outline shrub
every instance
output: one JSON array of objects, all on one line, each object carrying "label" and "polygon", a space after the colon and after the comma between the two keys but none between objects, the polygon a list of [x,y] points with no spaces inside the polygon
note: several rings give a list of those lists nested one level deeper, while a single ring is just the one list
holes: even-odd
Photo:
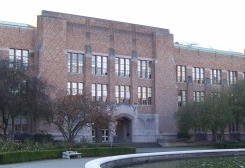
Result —
[{"label": "shrub", "polygon": [[26,140],[31,138],[31,134],[27,133],[24,133],[18,132],[14,134],[14,140],[21,141],[19,142],[24,142]]},{"label": "shrub", "polygon": [[136,148],[132,147],[125,147],[121,146],[116,147],[112,146],[114,147],[110,147],[82,148],[71,148],[73,149],[67,148],[61,149],[45,150],[21,151],[1,152],[0,155],[0,164],[15,163],[20,162],[33,161],[37,160],[54,159],[61,158],[62,154],[62,152],[70,150],[77,151],[82,154],[83,157],[108,156],[124,154],[129,154],[134,153],[136,152]]},{"label": "shrub", "polygon": [[221,142],[223,143],[218,143],[213,146],[216,148],[221,149],[225,149],[240,148],[245,148],[245,142]]},{"label": "shrub", "polygon": [[38,143],[42,142],[44,143],[48,142],[52,142],[54,140],[51,134],[47,134],[37,133],[38,134],[34,134],[32,137],[32,140],[35,142],[40,142]]}]

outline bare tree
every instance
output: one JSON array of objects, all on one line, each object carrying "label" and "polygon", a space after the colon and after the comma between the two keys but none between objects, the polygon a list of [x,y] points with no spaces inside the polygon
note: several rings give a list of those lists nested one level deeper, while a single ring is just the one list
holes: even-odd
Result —
[{"label": "bare tree", "polygon": [[113,116],[111,114],[111,109],[110,109],[108,104],[103,102],[93,101],[90,100],[92,99],[88,96],[80,95],[71,95],[63,94],[62,96],[58,96],[58,97],[52,104],[52,120],[51,122],[56,125],[58,129],[62,134],[65,140],[71,143],[73,143],[73,142],[79,131],[83,128],[87,126],[92,126],[93,123],[96,123],[97,126],[100,126],[105,125],[112,120]]},{"label": "bare tree", "polygon": [[14,130],[14,120],[16,116],[22,114],[26,104],[25,99],[23,98],[25,94],[25,85],[28,78],[28,75],[26,75],[26,68],[24,68],[20,66],[10,66],[8,60],[1,60],[0,63],[0,127],[3,131],[3,137],[5,140],[7,136],[7,132],[10,119],[12,120],[12,133]]},{"label": "bare tree", "polygon": [[7,138],[9,127],[10,122],[11,124],[11,130],[10,132],[13,139],[15,131],[15,125],[16,117],[21,116],[31,117],[31,121],[33,119],[39,118],[45,114],[46,114],[49,101],[49,96],[46,82],[43,80],[35,77],[30,74],[27,68],[22,66],[21,63],[17,63],[11,66],[8,60],[0,60],[0,127],[3,131],[3,139]]}]

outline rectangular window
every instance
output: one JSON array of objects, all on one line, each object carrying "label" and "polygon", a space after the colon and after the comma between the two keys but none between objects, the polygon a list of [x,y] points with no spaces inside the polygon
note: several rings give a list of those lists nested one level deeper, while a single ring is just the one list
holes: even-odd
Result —
[{"label": "rectangular window", "polygon": [[211,92],[211,97],[213,100],[217,100],[220,96],[220,93],[218,92]]},{"label": "rectangular window", "polygon": [[115,58],[115,72],[117,76],[128,77],[130,76],[130,59],[122,58]]},{"label": "rectangular window", "polygon": [[140,60],[138,60],[138,67],[137,65],[138,69],[138,77],[141,78],[146,78],[151,79],[152,77],[152,61]]},{"label": "rectangular window", "polygon": [[231,133],[235,133],[239,131],[239,121],[238,120],[234,118],[233,120],[229,125],[229,132]]},{"label": "rectangular window", "polygon": [[237,71],[228,71],[227,78],[228,85],[231,85],[236,83],[238,78],[238,74]]},{"label": "rectangular window", "polygon": [[92,100],[95,101],[101,101],[106,102],[107,100],[107,94],[108,96],[107,89],[107,85],[105,84],[92,84]]},{"label": "rectangular window", "polygon": [[152,104],[152,88],[148,87],[150,88],[147,88],[147,97],[148,101],[147,104],[150,105]]},{"label": "rectangular window", "polygon": [[192,75],[193,83],[202,84],[204,84],[204,68],[195,67],[193,68],[192,69]]},{"label": "rectangular window", "polygon": [[107,129],[103,129],[101,130],[102,132],[102,142],[108,142],[109,134],[109,130]]},{"label": "rectangular window", "polygon": [[212,69],[210,72],[210,76],[211,84],[214,85],[221,85],[222,77],[222,75],[221,70],[216,69]]},{"label": "rectangular window", "polygon": [[67,55],[67,71],[70,73],[83,73],[83,59],[84,55],[79,53],[74,53],[68,52]]},{"label": "rectangular window", "polygon": [[107,64],[108,58],[106,56],[94,55],[92,57],[92,74],[103,75],[107,75]]},{"label": "rectangular window", "polygon": [[83,83],[77,82],[67,82],[67,94],[70,95],[75,95],[79,94],[82,95],[83,93]]},{"label": "rectangular window", "polygon": [[186,66],[184,66],[178,65],[177,68],[177,82],[186,82]]},{"label": "rectangular window", "polygon": [[118,85],[116,85],[115,88],[115,95],[117,103],[130,103],[130,86]]},{"label": "rectangular window", "polygon": [[245,79],[245,72],[243,72],[243,79]]},{"label": "rectangular window", "polygon": [[184,90],[178,90],[178,106],[180,107],[186,104],[186,91]]},{"label": "rectangular window", "polygon": [[193,98],[194,102],[203,102],[204,100],[204,92],[202,91],[194,91],[193,94]]},{"label": "rectangular window", "polygon": [[96,142],[96,130],[94,129],[92,129],[92,142]]},{"label": "rectangular window", "polygon": [[138,104],[143,105],[151,105],[152,101],[152,88],[148,87],[138,87]]},{"label": "rectangular window", "polygon": [[21,67],[27,69],[28,67],[28,62],[29,52],[28,50],[16,49],[9,49],[9,66],[12,67]]}]

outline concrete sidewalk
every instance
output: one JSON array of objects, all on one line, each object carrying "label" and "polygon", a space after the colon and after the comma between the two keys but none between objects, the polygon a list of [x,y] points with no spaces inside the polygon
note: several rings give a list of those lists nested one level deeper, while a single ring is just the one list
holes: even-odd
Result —
[{"label": "concrete sidewalk", "polygon": [[[0,168],[85,168],[85,163],[86,163],[91,160],[98,158],[99,157],[90,157],[92,158],[87,157],[89,158],[73,159],[60,159],[50,160],[36,161],[30,162],[18,163],[12,164],[0,165]],[[202,150],[209,149],[211,148],[199,147],[168,147],[166,148],[137,148],[136,152],[139,153],[161,152],[174,151],[178,151],[197,150]]]}]

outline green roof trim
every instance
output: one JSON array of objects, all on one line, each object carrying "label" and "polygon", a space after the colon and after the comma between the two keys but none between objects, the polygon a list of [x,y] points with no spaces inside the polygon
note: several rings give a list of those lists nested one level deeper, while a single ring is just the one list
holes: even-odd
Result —
[{"label": "green roof trim", "polygon": [[33,26],[27,24],[21,23],[12,22],[4,21],[0,21],[0,25],[11,26],[16,27],[20,27],[33,28]]},{"label": "green roof trim", "polygon": [[237,52],[229,51],[215,49],[211,48],[207,48],[194,45],[190,45],[180,44],[175,43],[174,46],[176,48],[180,48],[194,50],[204,51],[205,52],[216,53],[228,55],[234,56],[238,56],[245,57],[245,54]]}]

